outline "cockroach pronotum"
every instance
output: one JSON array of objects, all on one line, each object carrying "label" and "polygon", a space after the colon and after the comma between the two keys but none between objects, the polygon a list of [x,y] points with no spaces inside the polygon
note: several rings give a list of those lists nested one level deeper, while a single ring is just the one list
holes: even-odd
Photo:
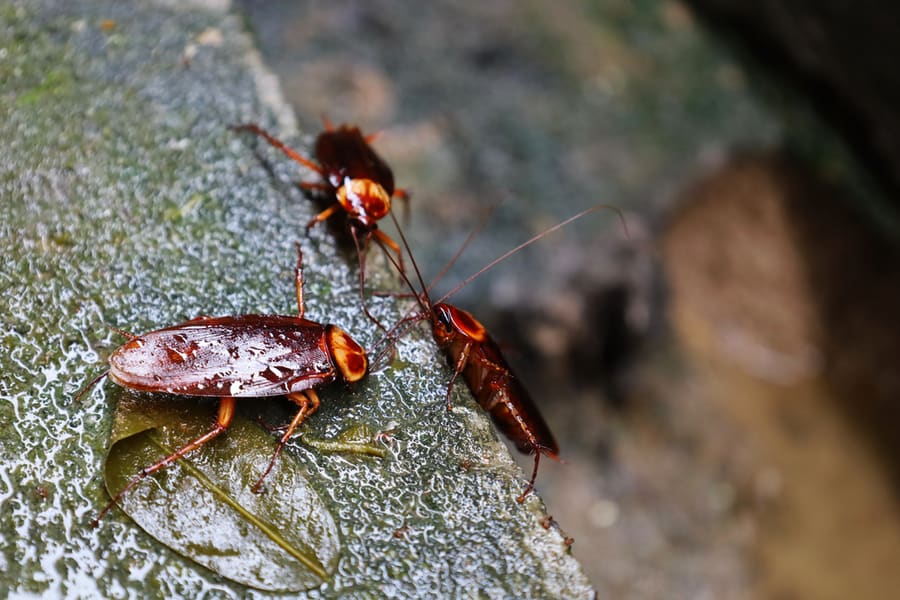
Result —
[{"label": "cockroach pronotum", "polygon": [[[319,174],[322,182],[300,182],[300,188],[320,191],[335,202],[307,222],[307,229],[335,214],[339,209],[343,209],[348,219],[351,235],[359,257],[360,271],[360,293],[362,297],[365,277],[365,259],[369,242],[373,236],[383,248],[387,246],[396,255],[401,271],[403,267],[402,253],[398,244],[377,227],[377,222],[390,212],[392,198],[409,199],[406,191],[396,187],[391,169],[370,145],[376,134],[364,135],[356,125],[342,124],[336,128],[324,118],[325,129],[315,140],[314,151],[317,163],[302,156],[256,124],[243,124],[231,126],[234,131],[246,131],[261,137],[291,159]],[[363,298],[363,308],[369,318],[381,327],[380,323],[369,313]]]},{"label": "cockroach pronotum", "polygon": [[336,380],[352,383],[360,380],[367,372],[368,362],[365,350],[340,327],[330,324],[323,325],[304,318],[302,251],[297,244],[298,257],[295,273],[298,316],[256,314],[216,317],[201,317],[141,335],[124,334],[131,339],[113,352],[109,359],[109,369],[87,385],[78,397],[107,376],[118,385],[132,390],[220,398],[216,423],[209,431],[168,456],[143,469],[120,490],[94,520],[95,525],[131,489],[149,475],[169,465],[223,433],[231,422],[237,398],[285,396],[300,407],[281,437],[267,467],[252,489],[258,492],[285,444],[302,422],[317,410],[320,401],[315,389]]},{"label": "cockroach pronotum", "polygon": [[549,228],[500,256],[466,279],[436,302],[432,302],[429,295],[430,286],[426,286],[403,232],[397,224],[399,234],[408,254],[421,287],[419,293],[398,263],[398,270],[421,308],[421,313],[401,320],[389,334],[389,339],[398,327],[428,318],[436,344],[444,351],[454,372],[449,381],[446,396],[447,409],[452,410],[450,395],[454,384],[460,375],[482,408],[489,412],[496,426],[522,453],[534,455],[534,466],[529,482],[517,499],[521,504],[534,487],[542,454],[558,460],[559,447],[550,430],[527,391],[506,361],[498,345],[483,326],[471,313],[445,302],[451,296],[474,279],[523,248],[589,213],[602,208],[616,211],[628,231],[623,216],[617,208],[606,205],[595,205]]}]

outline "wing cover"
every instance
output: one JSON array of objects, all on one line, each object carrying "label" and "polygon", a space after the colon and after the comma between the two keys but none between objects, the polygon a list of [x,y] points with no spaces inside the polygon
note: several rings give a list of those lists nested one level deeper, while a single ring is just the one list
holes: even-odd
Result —
[{"label": "wing cover", "polygon": [[267,315],[243,315],[235,316],[197,319],[141,335],[116,350],[110,357],[110,376],[121,385],[137,390],[166,392],[175,394],[205,396],[257,397],[278,395],[305,390],[335,379],[335,368],[326,345],[323,325],[298,317]]},{"label": "wing cover", "polygon": [[355,179],[370,179],[381,185],[389,197],[394,193],[394,178],[391,170],[366,141],[358,128],[344,125],[335,130],[321,133],[316,140],[315,151],[316,157],[332,184],[336,187],[343,184],[344,177]]}]

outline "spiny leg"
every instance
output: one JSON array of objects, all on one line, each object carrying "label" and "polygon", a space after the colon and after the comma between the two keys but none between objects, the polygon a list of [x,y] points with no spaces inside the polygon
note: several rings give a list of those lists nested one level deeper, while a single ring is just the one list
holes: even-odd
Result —
[{"label": "spiny leg", "polygon": [[473,342],[467,342],[462,350],[454,368],[454,372],[448,384],[446,396],[446,407],[448,412],[452,410],[452,405],[450,397],[452,388],[459,375],[464,369],[468,361]]},{"label": "spiny leg", "polygon": [[510,377],[511,375],[510,371],[505,367],[489,359],[483,355],[483,352],[475,355],[475,359],[485,370],[490,371],[492,377],[498,377],[505,376]]},{"label": "spiny leg", "polygon": [[321,182],[311,182],[301,181],[296,184],[302,189],[305,190],[313,190],[323,192],[333,192],[334,188],[330,184]]},{"label": "spiny leg", "polygon": [[318,409],[320,402],[318,397],[314,390],[309,390],[288,394],[289,399],[300,406],[300,408],[285,432],[279,441],[268,465],[266,469],[262,475],[252,488],[253,493],[261,493],[263,482],[273,467],[285,444],[304,420]]},{"label": "spiny leg", "polygon": [[230,424],[234,415],[235,401],[234,397],[224,397],[220,401],[216,423],[210,431],[190,442],[170,455],[151,465],[144,468],[121,489],[111,501],[98,515],[92,522],[92,526],[97,526],[105,514],[130,490],[148,476],[162,469],[210,441],[226,430]]},{"label": "spiny leg", "polygon": [[309,229],[318,223],[323,221],[327,219],[337,210],[341,207],[340,203],[336,202],[318,214],[309,221],[306,225],[306,229]]},{"label": "spiny leg", "polygon": [[237,132],[244,131],[248,131],[262,137],[273,146],[280,150],[288,157],[306,167],[320,174],[323,174],[322,168],[318,165],[310,160],[302,156],[297,152],[255,124],[230,125],[230,129]]},{"label": "spiny leg", "polygon": [[410,194],[405,188],[396,188],[393,193],[392,197],[403,201],[403,216],[404,224],[408,225],[411,217],[410,200]]},{"label": "spiny leg", "polygon": [[531,476],[530,480],[525,489],[516,499],[519,504],[524,503],[525,497],[533,490],[538,470],[541,453],[539,449],[535,448],[535,456],[533,472]]},{"label": "spiny leg", "polygon": [[290,424],[278,425],[271,425],[260,416],[257,416],[256,421],[259,425],[265,429],[270,434],[274,433],[281,434],[286,431]]}]

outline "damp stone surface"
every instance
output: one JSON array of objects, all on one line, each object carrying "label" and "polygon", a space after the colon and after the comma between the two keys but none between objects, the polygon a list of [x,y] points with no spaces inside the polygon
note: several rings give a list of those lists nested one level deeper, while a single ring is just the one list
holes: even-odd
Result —
[{"label": "damp stone surface", "polygon": [[[319,208],[301,194],[294,182],[312,176],[266,146],[228,130],[229,124],[254,120],[305,152],[315,132],[299,132],[279,96],[277,82],[265,70],[241,20],[225,2],[84,2],[6,2],[0,9],[0,252],[0,586],[0,596],[143,598],[263,597],[267,594],[234,584],[160,545],[115,509],[94,529],[89,522],[108,501],[101,474],[119,389],[107,381],[76,401],[76,393],[104,368],[105,359],[124,339],[109,327],[140,333],[203,315],[295,312],[293,270],[297,240],[304,248],[307,318],[339,324],[369,348],[382,336],[361,311],[355,253],[337,228],[319,227],[307,234],[302,226]],[[309,437],[328,438],[360,423],[393,435],[387,458],[377,459],[319,452],[296,441],[287,448],[335,516],[343,548],[331,580],[305,594],[312,598],[424,597],[589,598],[594,592],[557,530],[540,526],[546,510],[537,495],[517,505],[525,479],[487,419],[462,386],[455,387],[452,414],[443,409],[449,370],[423,327],[399,342],[395,359],[353,388],[322,391],[323,406],[303,430]],[[395,323],[410,307],[405,300],[372,297],[369,308],[384,323]],[[399,284],[375,252],[368,267],[370,289],[386,289]],[[280,410],[278,403],[241,401],[238,406],[249,415]]]}]

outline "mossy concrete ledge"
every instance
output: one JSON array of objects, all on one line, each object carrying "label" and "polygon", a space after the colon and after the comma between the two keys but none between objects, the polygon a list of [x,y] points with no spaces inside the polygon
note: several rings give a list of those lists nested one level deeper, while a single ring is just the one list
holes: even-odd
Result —
[{"label": "mossy concrete ledge", "polygon": [[[0,386],[0,596],[111,597],[262,597],[263,593],[233,583],[161,546],[116,509],[95,529],[88,524],[108,500],[100,475],[119,389],[106,382],[77,402],[73,398],[121,340],[107,325],[139,333],[203,314],[293,313],[294,243],[300,240],[305,252],[307,317],[339,324],[371,348],[381,335],[360,310],[355,254],[337,230],[321,227],[306,235],[302,225],[318,210],[292,183],[305,174],[271,148],[226,129],[229,124],[253,120],[306,150],[311,138],[298,135],[238,16],[220,2],[6,2],[0,9],[0,170],[1,318]],[[594,594],[558,530],[541,527],[545,507],[537,496],[517,505],[525,478],[464,386],[456,386],[452,414],[442,408],[449,370],[424,329],[402,340],[395,361],[352,389],[322,391],[323,407],[303,428],[310,437],[329,438],[357,423],[394,433],[386,459],[319,452],[296,441],[287,448],[335,516],[342,544],[337,570],[307,597],[400,597],[586,598]],[[385,323],[395,322],[409,307],[393,299],[372,298],[371,309]],[[374,255],[370,263],[370,287],[395,286],[395,278]]]}]

